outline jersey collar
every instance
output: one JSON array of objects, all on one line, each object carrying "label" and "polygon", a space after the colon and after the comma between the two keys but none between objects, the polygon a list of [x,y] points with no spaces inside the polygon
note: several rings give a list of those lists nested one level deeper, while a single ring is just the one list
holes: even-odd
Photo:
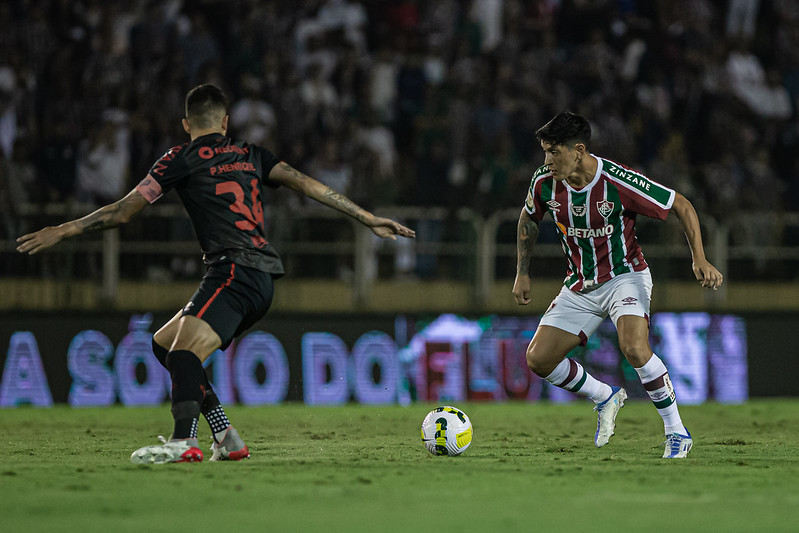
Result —
[{"label": "jersey collar", "polygon": [[564,179],[563,182],[566,188],[572,192],[581,192],[589,190],[598,182],[602,172],[602,161],[598,157],[593,154],[589,154],[597,161],[597,167],[595,175],[592,180],[587,185],[583,187],[578,189],[573,187]]}]

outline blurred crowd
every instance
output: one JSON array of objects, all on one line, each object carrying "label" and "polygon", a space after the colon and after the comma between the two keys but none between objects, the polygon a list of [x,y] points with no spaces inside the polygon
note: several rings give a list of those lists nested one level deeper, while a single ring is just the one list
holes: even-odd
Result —
[{"label": "blurred crowd", "polygon": [[187,141],[180,124],[186,90],[206,81],[220,85],[231,98],[230,134],[267,147],[284,160],[371,208],[381,205],[469,207],[483,214],[522,204],[532,171],[544,160],[533,132],[558,112],[568,109],[588,117],[594,129],[593,152],[637,168],[688,196],[699,209],[721,219],[742,211],[799,211],[799,1],[786,0],[234,0],[4,0],[0,5],[0,188],[5,221],[12,224],[15,207],[31,202],[110,202],[127,193],[169,147]]}]

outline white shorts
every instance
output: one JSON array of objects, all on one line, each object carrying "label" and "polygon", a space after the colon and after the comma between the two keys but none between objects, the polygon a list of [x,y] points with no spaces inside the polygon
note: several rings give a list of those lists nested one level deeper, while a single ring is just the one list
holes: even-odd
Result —
[{"label": "white shorts", "polygon": [[606,317],[610,316],[615,326],[619,318],[625,315],[641,316],[649,320],[652,279],[648,268],[642,271],[622,274],[587,293],[577,293],[563,287],[541,319],[539,325],[551,326],[568,332],[580,337],[582,346]]}]

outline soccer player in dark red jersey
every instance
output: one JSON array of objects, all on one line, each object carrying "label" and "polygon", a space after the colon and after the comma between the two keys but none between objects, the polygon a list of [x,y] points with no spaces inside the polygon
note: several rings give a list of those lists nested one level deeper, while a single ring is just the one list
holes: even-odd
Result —
[{"label": "soccer player in dark red jersey", "polygon": [[536,332],[527,349],[526,358],[531,370],[554,385],[590,398],[595,402],[598,416],[595,446],[605,446],[614,432],[616,416],[627,396],[623,388],[611,386],[595,379],[576,361],[565,356],[574,348],[583,343],[609,315],[617,329],[621,351],[635,369],[664,423],[666,438],[664,458],[684,458],[694,444],[680,417],[673,388],[665,364],[652,352],[648,337],[652,279],[635,234],[636,215],[664,219],[673,211],[682,226],[692,254],[694,275],[703,287],[717,289],[723,282],[722,274],[705,258],[698,216],[692,205],[683,195],[652,180],[640,173],[592,154],[588,150],[592,130],[586,118],[570,113],[560,113],[536,132],[545,156],[544,164],[534,173],[525,204],[521,211],[517,232],[517,272],[512,292],[518,305],[530,303],[532,249],[538,235],[540,221],[548,212],[554,221],[569,265],[563,288],[543,316]]},{"label": "soccer player in dark red jersey", "polygon": [[232,427],[209,382],[202,364],[215,350],[226,348],[233,339],[265,315],[272,302],[274,279],[283,275],[284,271],[279,255],[267,239],[264,226],[263,195],[266,189],[283,185],[353,217],[382,238],[415,237],[414,231],[390,219],[375,216],[320,182],[296,170],[264,148],[227,137],[228,118],[226,97],[217,86],[206,84],[193,88],[186,96],[183,126],[191,141],[172,148],[154,164],[145,178],[123,198],[78,219],[21,236],[16,249],[21,253],[35,254],[65,239],[91,231],[103,230],[129,222],[137,213],[172,189],[176,190],[192,222],[203,252],[207,271],[199,288],[184,308],[153,335],[153,349],[157,358],[169,370],[172,381],[172,412],[175,423],[172,438],[161,445],[146,446],[132,453],[131,461],[140,463],[195,462],[204,458],[197,442],[197,423],[201,412],[206,417],[214,436],[212,460],[238,460],[249,456],[248,449],[236,430]]}]

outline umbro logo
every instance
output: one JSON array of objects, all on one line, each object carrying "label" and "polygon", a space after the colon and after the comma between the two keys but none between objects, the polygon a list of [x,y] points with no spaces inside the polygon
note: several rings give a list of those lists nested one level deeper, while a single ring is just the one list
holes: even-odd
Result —
[{"label": "umbro logo", "polygon": [[558,209],[561,205],[560,203],[553,199],[546,202],[546,204],[550,207],[552,211],[557,213],[560,210]]},{"label": "umbro logo", "polygon": [[625,298],[620,301],[622,301],[624,306],[636,305],[638,301],[638,299],[630,296]]}]

